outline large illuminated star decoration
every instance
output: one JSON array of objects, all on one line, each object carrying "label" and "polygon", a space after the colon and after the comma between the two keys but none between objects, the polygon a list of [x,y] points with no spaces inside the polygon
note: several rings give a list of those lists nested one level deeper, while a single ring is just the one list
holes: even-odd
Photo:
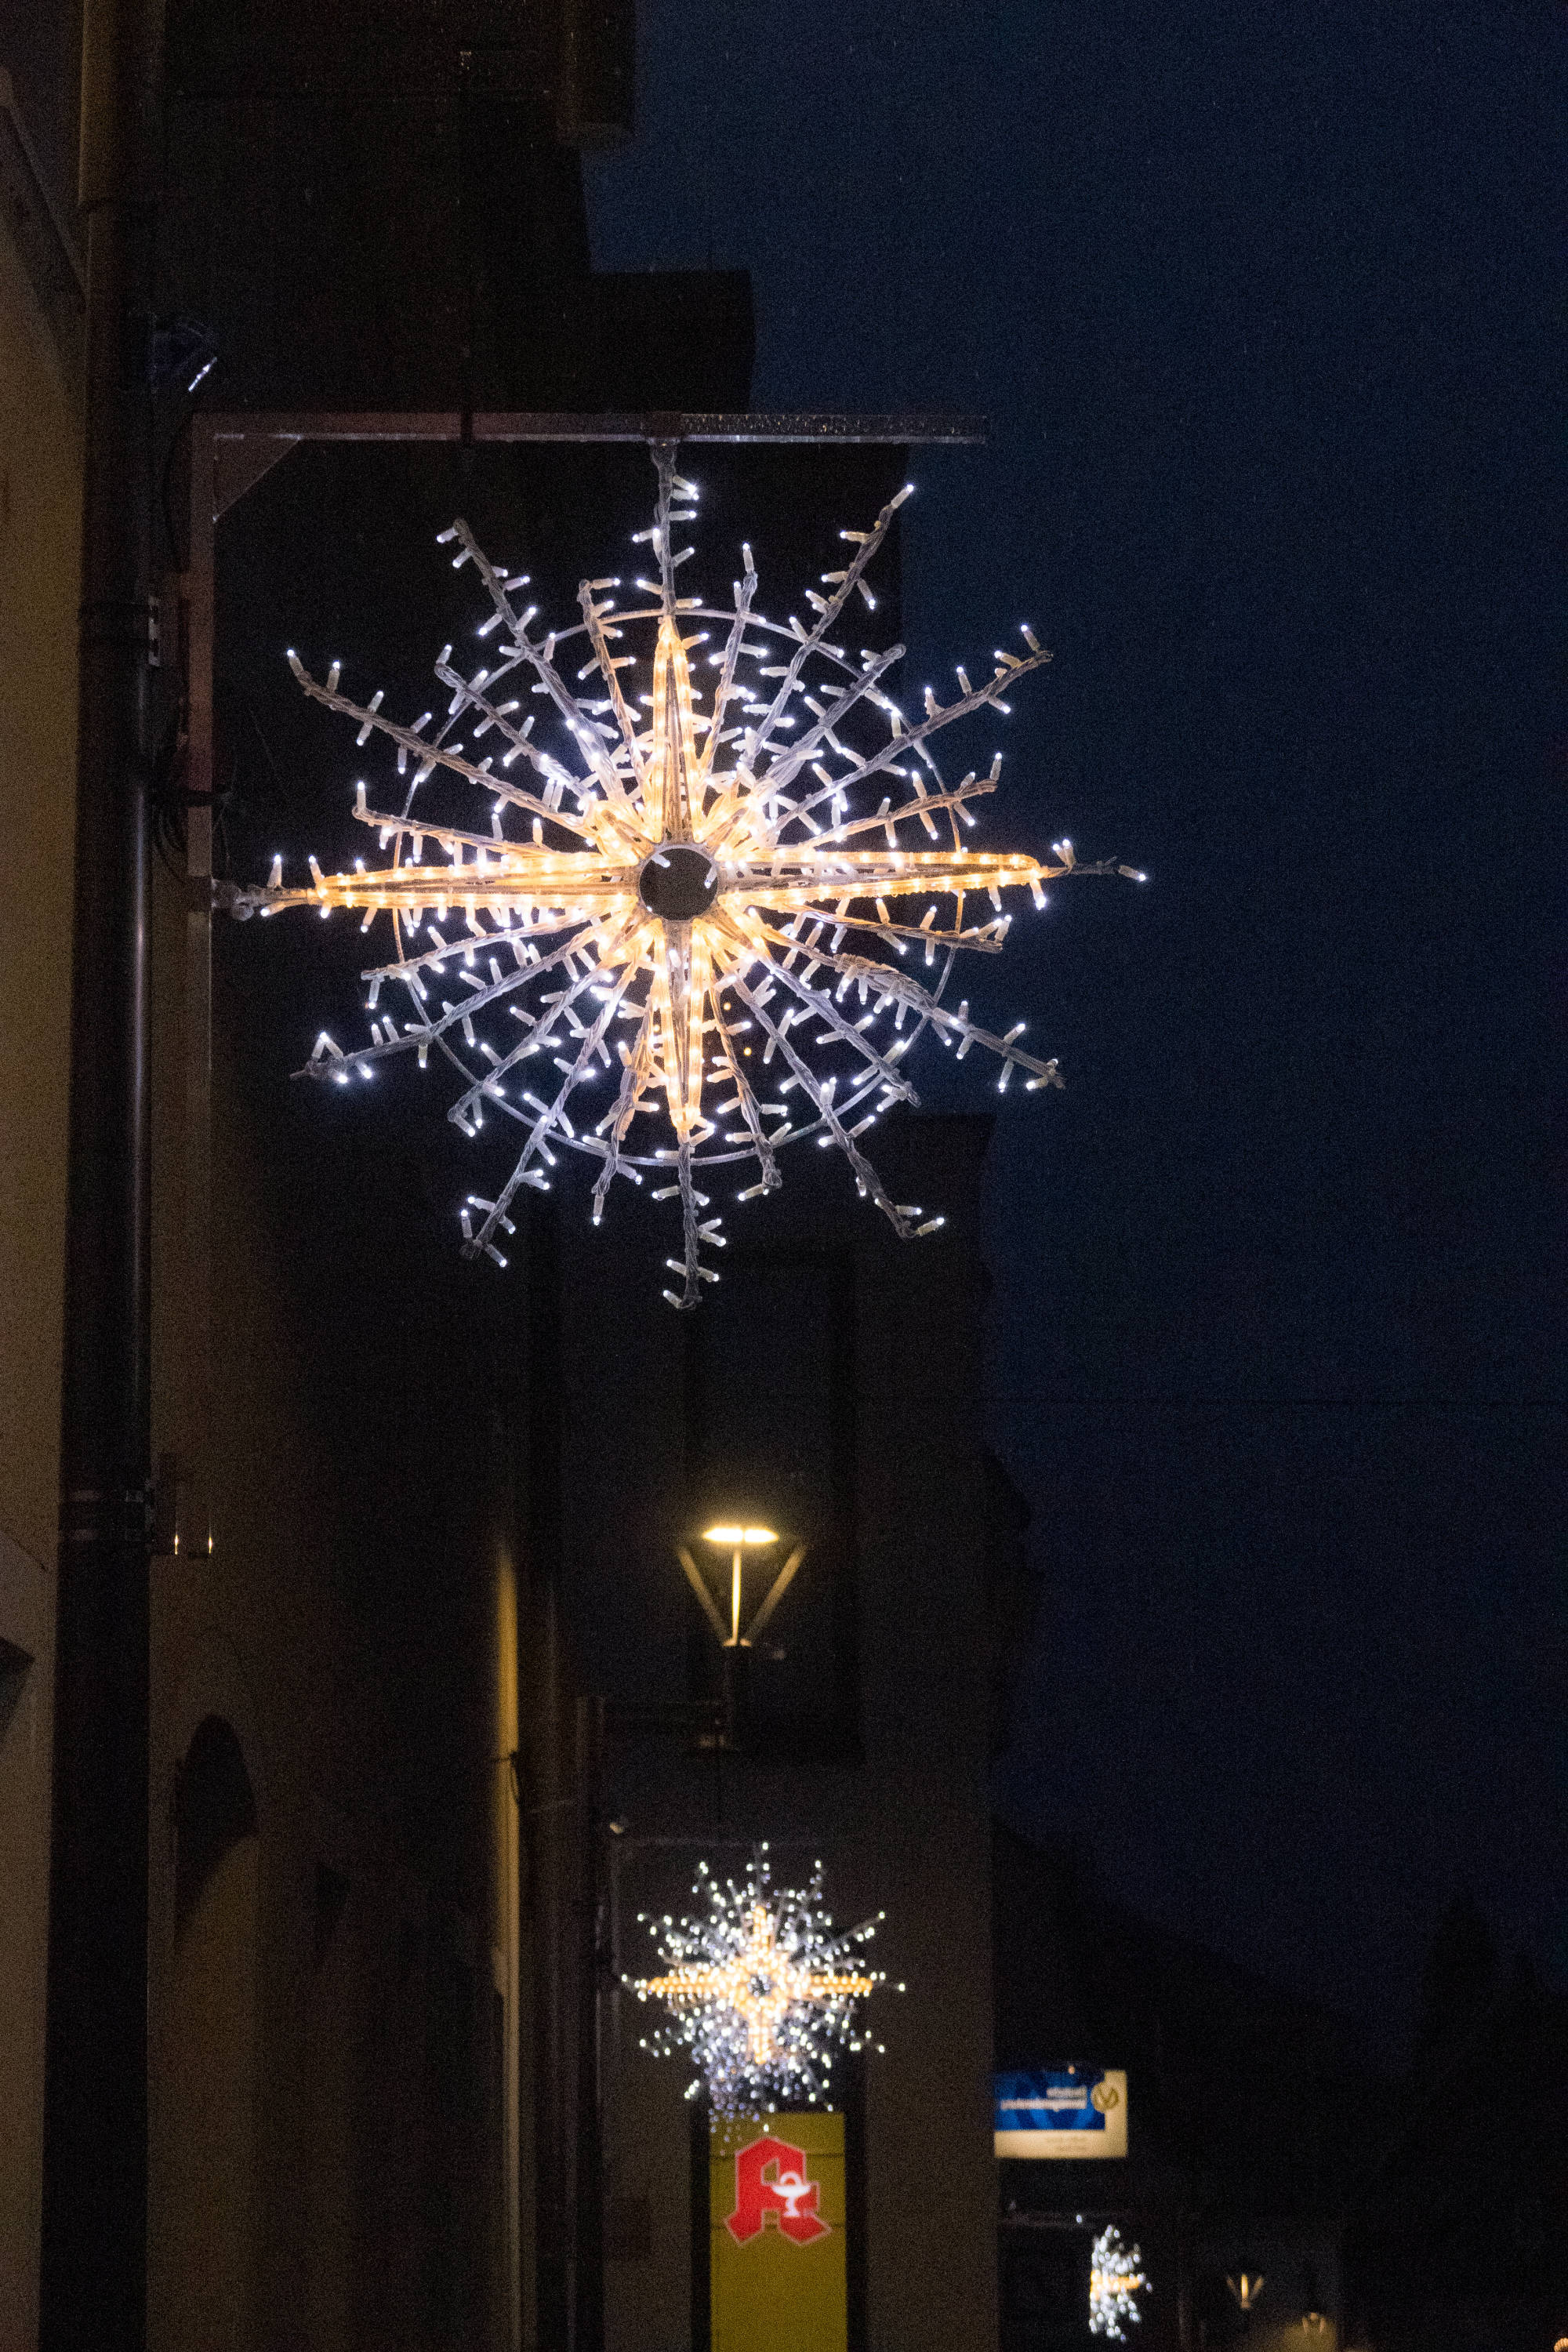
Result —
[{"label": "large illuminated star decoration", "polygon": [[715,2116],[758,2116],[784,2106],[822,2104],[828,2098],[834,2053],[872,2046],[857,2026],[858,2008],[885,1980],[885,1973],[848,1964],[856,1948],[874,1937],[882,1914],[838,1936],[822,1906],[823,1873],[817,1863],[806,1889],[773,1889],[765,1843],[756,1850],[743,1881],[720,1880],[700,1862],[692,1895],[708,1902],[705,1916],[643,1917],[658,1947],[664,1972],[647,1979],[622,1979],[639,2000],[661,2002],[669,2017],[639,2044],[658,2057],[688,2053],[698,2068],[686,2095],[695,2097],[705,2086]]},{"label": "large illuminated star decoration", "polygon": [[808,1137],[844,1154],[858,1187],[907,1239],[943,1223],[889,1196],[862,1148],[867,1131],[894,1105],[916,1101],[905,1058],[927,1028],[962,1059],[976,1045],[1000,1058],[998,1087],[1058,1085],[1057,1065],[1026,1049],[1023,1021],[996,1035],[943,1001],[957,950],[1000,951],[1011,921],[1003,896],[1069,874],[1133,871],[1077,863],[1066,840],[1048,859],[964,847],[975,801],[995,788],[1001,761],[945,784],[931,748],[941,729],[988,707],[1050,657],[1028,629],[978,685],[960,667],[956,698],[908,717],[885,683],[904,648],[859,652],[844,644],[855,598],[875,604],[867,575],[907,488],[866,530],[841,532],[849,553],[805,598],[810,616],[773,622],[752,609],[758,579],[749,547],[729,607],[677,593],[697,491],[675,470],[673,446],[655,444],[659,488],[648,543],[658,577],[584,582],[575,625],[549,630],[460,520],[440,535],[479,576],[491,608],[477,630],[495,649],[467,676],[447,647],[435,667],[447,706],[405,725],[340,691],[338,662],[321,683],[289,655],[305,692],[395,748],[399,785],[389,807],[373,806],[362,780],[353,804],[387,861],[286,886],[279,856],[266,886],[226,891],[235,914],[350,910],[390,931],[390,951],[364,971],[369,1041],[344,1048],[323,1031],[308,1075],[348,1085],[395,1055],[443,1056],[460,1081],[448,1115],[467,1135],[512,1121],[523,1141],[493,1200],[471,1194],[460,1211],[466,1253],[505,1261],[520,1188],[547,1189],[563,1148],[595,1160],[594,1222],[620,1178],[679,1201],[683,1233],[670,1302],[693,1307],[725,1237],[711,1188],[740,1171],[742,1202],[776,1188],[780,1149]]},{"label": "large illuminated star decoration", "polygon": [[1148,2281],[1142,2271],[1142,2257],[1138,2245],[1126,2248],[1115,2225],[1108,2225],[1096,2235],[1091,2249],[1089,2330],[1121,2342],[1127,2340],[1123,2323],[1141,2324],[1142,2316],[1138,2301],[1139,2294],[1148,2292]]}]

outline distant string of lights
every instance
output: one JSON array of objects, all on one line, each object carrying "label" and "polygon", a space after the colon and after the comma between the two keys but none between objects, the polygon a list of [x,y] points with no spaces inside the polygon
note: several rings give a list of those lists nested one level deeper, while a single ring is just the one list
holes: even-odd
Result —
[{"label": "distant string of lights", "polygon": [[647,544],[658,577],[590,580],[579,591],[580,622],[549,630],[522,595],[529,579],[493,565],[462,520],[440,535],[481,580],[490,608],[477,635],[495,645],[468,675],[446,647],[435,667],[447,703],[405,724],[342,691],[336,660],[321,682],[288,656],[306,694],[392,747],[401,784],[384,808],[355,783],[353,815],[374,833],[384,861],[286,886],[280,855],[265,886],[224,890],[236,915],[356,911],[366,933],[386,921],[390,949],[363,971],[369,1040],[345,1047],[322,1030],[307,1074],[348,1086],[395,1056],[441,1057],[459,1080],[448,1115],[469,1137],[503,1119],[522,1129],[521,1145],[493,1199],[471,1194],[460,1211],[465,1250],[504,1263],[521,1188],[548,1190],[563,1150],[591,1157],[595,1223],[619,1179],[679,1202],[681,1238],[670,1302],[696,1305],[725,1239],[713,1171],[740,1172],[740,1202],[774,1191],[781,1148],[810,1138],[844,1156],[857,1187],[906,1239],[934,1232],[944,1221],[888,1194],[862,1140],[890,1108],[917,1100],[904,1063],[927,1029],[961,1060],[977,1045],[999,1059],[998,1087],[1059,1085],[1057,1064],[1021,1045],[1023,1021],[998,1035],[942,1001],[958,950],[999,952],[1012,920],[1002,895],[1075,873],[1138,875],[1111,862],[1082,866],[1064,839],[1047,859],[965,847],[976,800],[996,788],[1001,761],[948,785],[931,749],[939,730],[987,707],[1005,713],[1010,688],[1051,658],[1031,633],[944,706],[928,687],[912,719],[887,689],[903,647],[855,651],[841,642],[854,600],[876,605],[867,574],[909,489],[890,500],[870,530],[841,532],[849,552],[805,597],[808,616],[773,622],[753,609],[758,579],[749,546],[728,607],[676,593],[698,491],[675,470],[673,446],[655,445],[659,488]]},{"label": "distant string of lights", "polygon": [[857,2023],[861,2006],[886,1979],[885,1972],[849,1964],[853,1952],[875,1937],[882,1914],[838,1935],[822,1904],[823,1868],[816,1863],[805,1889],[773,1887],[766,1843],[757,1848],[741,1882],[719,1878],[700,1862],[691,1894],[706,1909],[688,1916],[637,1915],[656,1943],[663,1970],[647,1979],[622,1978],[640,2001],[658,2001],[668,2016],[638,2044],[658,2057],[686,2055],[697,2067],[687,2097],[705,2092],[716,2116],[757,2116],[778,2109],[829,2104],[835,2055],[874,2046]]}]

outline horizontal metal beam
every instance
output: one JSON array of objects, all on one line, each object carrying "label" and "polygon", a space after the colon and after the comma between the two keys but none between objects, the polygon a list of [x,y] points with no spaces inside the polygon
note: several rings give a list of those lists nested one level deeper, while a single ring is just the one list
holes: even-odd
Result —
[{"label": "horizontal metal beam", "polygon": [[723,1707],[719,1701],[639,1702],[606,1701],[605,1727],[612,1735],[679,1738],[717,1733],[723,1728]]},{"label": "horizontal metal beam", "polygon": [[634,415],[563,413],[430,411],[346,413],[206,413],[201,420],[214,447],[215,520],[293,448],[302,444],[367,443],[501,445],[526,443],[579,444],[681,442],[763,446],[887,445],[897,446],[974,445],[987,438],[986,419],[927,412],[869,415],[828,412],[649,412]]},{"label": "horizontal metal beam", "polygon": [[986,439],[986,419],[932,412],[863,415],[832,412],[647,412],[637,414],[477,412],[452,412],[212,414],[207,420],[216,440],[269,439],[323,441],[626,442],[670,440],[773,444],[858,443],[894,445],[975,444]]}]

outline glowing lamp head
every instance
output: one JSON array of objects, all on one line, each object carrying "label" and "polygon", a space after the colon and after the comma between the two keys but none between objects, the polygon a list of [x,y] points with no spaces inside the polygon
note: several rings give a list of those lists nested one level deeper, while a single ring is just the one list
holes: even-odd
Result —
[{"label": "glowing lamp head", "polygon": [[764,1546],[779,1541],[776,1532],[765,1527],[721,1524],[703,1531],[703,1541],[729,1548],[742,1546]]}]

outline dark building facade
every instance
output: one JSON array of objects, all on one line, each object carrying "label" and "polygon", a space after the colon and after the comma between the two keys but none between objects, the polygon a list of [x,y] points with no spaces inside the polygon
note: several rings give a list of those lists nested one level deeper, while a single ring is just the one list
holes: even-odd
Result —
[{"label": "dark building facade", "polygon": [[1390,2084],[1386,2107],[1357,2181],[1346,2243],[1350,2291],[1368,2340],[1393,2352],[1475,2352],[1491,2344],[1555,2344],[1568,2328],[1568,2005],[1521,1959],[1503,1961],[1472,1901],[1458,1897],[1437,1929],[1426,1965],[1415,2044],[1409,2063]]},{"label": "dark building facade", "polygon": [[[998,2164],[1001,2326],[1003,2352],[1089,2346],[1089,2256],[1095,2233],[1110,2222],[1142,2251],[1150,2284],[1136,2340],[1149,2347],[1359,2342],[1347,2305],[1342,2261],[1343,2224],[1370,2117],[1382,2092],[1350,2024],[1107,1899],[1084,1855],[1068,1845],[1047,1852],[999,1829],[994,1856],[998,2069],[1112,2068],[1127,2073],[1128,2136],[1125,2159],[1010,2161]],[[1242,2277],[1267,2281],[1261,2294],[1240,2300]]]},{"label": "dark building facade", "polygon": [[[573,1186],[532,1218],[507,1276],[458,1262],[455,1209],[474,1171],[428,1095],[326,1102],[289,1078],[353,986],[353,947],[314,927],[203,926],[205,803],[188,800],[193,587],[213,525],[212,871],[255,880],[279,846],[333,854],[344,803],[344,747],[296,693],[280,656],[290,643],[417,690],[446,626],[451,574],[431,541],[456,512],[528,557],[542,591],[570,606],[583,573],[612,565],[649,504],[644,447],[471,447],[469,420],[488,411],[736,409],[750,389],[751,291],[733,272],[606,278],[591,270],[576,147],[630,131],[629,12],[571,0],[538,9],[177,7],[169,12],[158,273],[157,530],[163,644],[152,919],[153,1452],[149,1943],[149,2335],[157,2347],[552,2346],[684,2347],[704,2339],[691,2139],[680,2079],[637,2052],[616,1973],[635,1965],[627,1913],[678,1897],[698,1852],[824,1861],[841,1916],[887,1909],[886,2053],[853,2075],[852,2346],[987,2347],[994,2336],[987,1823],[994,1513],[978,1431],[980,1121],[894,1123],[886,1150],[905,1190],[950,1212],[943,1237],[906,1251],[810,1155],[732,1236],[726,1287],[695,1322],[658,1300],[663,1241],[638,1209],[596,1234]],[[0,726],[21,923],[0,935],[9,984],[0,1029],[19,1144],[5,1160],[0,1289],[21,1308],[5,1334],[0,1535],[0,2344],[37,2341],[49,1778],[73,783],[69,722],[81,465],[71,188],[77,35],[72,11],[3,10],[0,34],[55,249],[0,223],[0,384],[23,530],[0,539]],[[671,1547],[742,1490],[807,1549],[728,1751],[649,1731],[650,1707],[710,1706],[715,1665]],[[703,522],[724,550],[746,537],[791,592],[903,477],[900,450],[711,452]],[[302,447],[202,509],[187,494],[189,418],[205,403],[226,412],[434,413],[447,446]],[[599,1800],[584,1797],[577,1703],[605,1701]],[[595,1936],[581,1936],[586,1853]]]},{"label": "dark building facade", "polygon": [[1000,2163],[1000,2342],[1005,2352],[1088,2345],[1089,2244],[1108,2221],[1142,2249],[1150,2286],[1137,2340],[1149,2347],[1342,2345],[1350,2352],[1483,2352],[1483,2347],[1555,2344],[1568,2320],[1563,2124],[1568,2091],[1563,2002],[1522,1964],[1504,1965],[1473,1905],[1458,1899],[1437,1932],[1426,1971],[1415,2045],[1405,2064],[1371,2049],[1352,2024],[1109,1900],[1081,1850],[1036,1847],[999,1830],[994,1857],[998,2068],[1115,2067],[1127,2073],[1130,2122],[1127,2160]]},{"label": "dark building facade", "polygon": [[[870,2021],[884,2049],[844,2075],[856,2135],[851,2156],[850,2345],[990,2346],[994,2340],[993,2172],[989,2136],[988,1608],[985,1469],[977,1416],[982,1272],[974,1244],[986,1120],[910,1120],[889,1130],[880,1156],[889,1177],[951,1210],[938,1246],[904,1247],[815,1153],[787,1171],[784,1191],[731,1232],[717,1311],[687,1318],[643,1312],[653,1217],[595,1234],[568,1215],[560,1229],[560,1417],[548,1424],[561,1477],[555,1604],[578,1688],[605,1693],[628,1727],[606,1755],[604,1811],[618,1826],[609,1842],[600,2007],[606,2180],[616,2231],[606,2250],[607,2343],[629,2352],[703,2341],[684,2072],[638,2049],[647,2015],[617,1982],[646,1970],[651,1948],[636,1915],[688,1910],[699,1857],[734,1872],[765,1838],[783,1878],[798,1885],[820,1858],[834,1915],[845,1924],[887,1911],[872,1957],[909,1990],[877,1994]],[[715,1644],[678,1564],[675,1547],[740,1508],[808,1548],[752,1667],[736,1750],[723,1755],[638,1727],[658,1700],[714,1692]]]}]

